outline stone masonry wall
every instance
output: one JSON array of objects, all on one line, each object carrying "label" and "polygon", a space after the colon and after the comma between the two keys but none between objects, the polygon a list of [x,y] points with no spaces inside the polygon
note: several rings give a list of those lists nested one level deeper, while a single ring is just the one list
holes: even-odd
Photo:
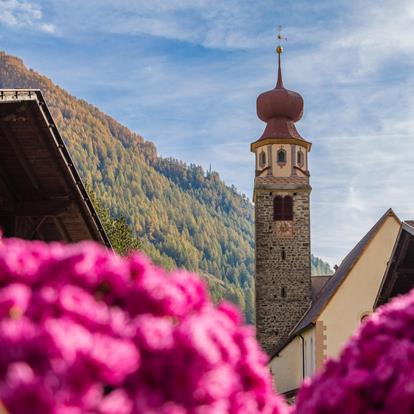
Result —
[{"label": "stone masonry wall", "polygon": [[[257,189],[255,203],[256,241],[256,277],[255,281],[256,293],[256,321],[257,337],[263,348],[268,354],[272,354],[275,348],[287,339],[288,334],[306,311],[311,301],[310,227],[309,189],[303,189],[291,191],[279,190],[261,190]],[[278,194],[292,196],[294,201],[293,233],[291,237],[280,237],[276,232],[276,223],[273,219],[273,198]],[[285,259],[282,254],[283,247],[285,252]]]}]

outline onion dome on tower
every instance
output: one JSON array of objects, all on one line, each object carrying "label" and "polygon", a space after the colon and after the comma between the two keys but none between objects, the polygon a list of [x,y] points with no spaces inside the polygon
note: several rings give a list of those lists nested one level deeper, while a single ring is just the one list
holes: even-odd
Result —
[{"label": "onion dome on tower", "polygon": [[279,45],[276,49],[278,56],[278,76],[275,88],[259,95],[257,99],[257,114],[260,119],[267,123],[266,127],[261,137],[253,145],[255,146],[265,139],[293,139],[306,141],[299,134],[295,126],[295,122],[299,121],[303,114],[304,101],[302,97],[299,93],[286,89],[283,84],[281,65],[281,55],[284,49]]}]

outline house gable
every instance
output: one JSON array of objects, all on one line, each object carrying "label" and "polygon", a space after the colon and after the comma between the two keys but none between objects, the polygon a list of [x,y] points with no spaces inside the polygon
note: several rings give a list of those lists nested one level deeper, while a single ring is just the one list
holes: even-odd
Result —
[{"label": "house gable", "polygon": [[334,357],[338,355],[341,349],[359,324],[362,318],[373,311],[376,298],[379,291],[384,273],[399,231],[400,223],[395,214],[387,214],[384,219],[355,262],[315,321],[322,323],[325,331],[325,357]]}]

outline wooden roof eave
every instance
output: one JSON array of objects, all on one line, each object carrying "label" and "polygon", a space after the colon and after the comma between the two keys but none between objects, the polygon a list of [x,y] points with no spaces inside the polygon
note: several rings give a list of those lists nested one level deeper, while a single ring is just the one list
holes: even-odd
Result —
[{"label": "wooden roof eave", "polygon": [[83,183],[76,169],[66,146],[53,119],[42,94],[39,89],[36,94],[39,105],[40,111],[49,127],[49,131],[55,145],[54,150],[59,152],[61,156],[59,158],[64,160],[65,166],[70,173],[71,179],[69,184],[72,188],[77,196],[79,202],[83,207],[81,212],[85,221],[90,228],[91,232],[99,235],[101,240],[107,247],[112,248],[110,241],[97,214]]},{"label": "wooden roof eave", "polygon": [[[110,242],[96,212],[79,175],[70,156],[66,146],[56,126],[40,90],[34,89],[2,89],[0,92],[0,102],[8,102],[12,103],[21,102],[30,102],[29,108],[30,114],[34,120],[40,136],[43,142],[60,166],[63,173],[62,177],[75,196],[77,203],[78,209],[93,238],[100,241],[108,247],[111,248]],[[45,134],[49,135],[51,139],[45,139]],[[26,171],[26,175],[35,175]],[[41,119],[40,124],[36,121]]]},{"label": "wooden roof eave", "polygon": [[387,299],[389,292],[385,291],[391,290],[393,286],[387,288],[386,286],[387,282],[393,273],[395,273],[395,269],[398,268],[398,260],[400,259],[395,257],[398,251],[398,255],[401,256],[401,251],[404,247],[404,243],[408,243],[408,237],[414,237],[414,228],[406,223],[402,222],[395,242],[393,248],[392,252],[382,279],[380,287],[378,291],[377,296],[374,302],[374,309],[384,304]]}]

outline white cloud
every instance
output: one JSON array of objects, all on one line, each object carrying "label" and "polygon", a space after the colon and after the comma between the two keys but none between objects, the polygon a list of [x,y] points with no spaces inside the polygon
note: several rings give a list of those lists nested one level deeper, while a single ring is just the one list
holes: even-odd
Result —
[{"label": "white cloud", "polygon": [[41,31],[49,33],[55,32],[55,26],[49,23],[43,22],[43,15],[41,7],[37,4],[23,0],[0,0],[0,23],[10,27],[21,28],[33,27]]},{"label": "white cloud", "polygon": [[41,25],[40,23],[39,29],[44,32],[49,33],[54,33],[56,32],[56,28],[53,24],[47,23],[42,23]]},{"label": "white cloud", "polygon": [[249,1],[227,0],[168,0],[119,0],[115,2],[111,0],[59,0],[59,7],[55,7],[54,0],[42,0],[53,10],[56,17],[62,24],[58,26],[69,36],[73,34],[76,26],[76,33],[107,33],[127,35],[145,35],[186,42],[214,49],[247,49],[257,47],[263,44],[263,40],[275,35],[274,24],[270,25],[263,36],[262,30],[258,30],[262,18],[270,11],[275,12],[280,1],[256,0],[254,7]]},{"label": "white cloud", "polygon": [[[64,64],[68,79],[80,89],[83,81],[85,91],[106,89],[110,98],[104,104],[96,98],[94,102],[148,138],[155,141],[162,154],[209,166],[210,162],[226,181],[251,195],[253,183],[253,160],[248,144],[260,135],[264,125],[255,115],[255,99],[258,93],[272,87],[275,81],[274,26],[285,22],[288,39],[283,65],[286,86],[301,92],[305,100],[305,118],[296,125],[303,136],[314,142],[311,156],[312,208],[312,240],[314,253],[327,259],[333,264],[338,262],[390,206],[403,218],[414,218],[412,181],[414,166],[410,161],[410,154],[414,153],[414,95],[410,92],[414,89],[414,6],[407,0],[384,1],[304,1],[286,2],[261,0],[253,6],[250,1],[158,0],[59,0],[42,0],[43,9],[52,11],[53,20],[65,36],[105,34],[112,40],[120,33],[128,58],[120,59],[115,51],[109,50],[103,62],[88,65],[66,59]],[[143,35],[180,41],[165,43],[179,51],[176,56],[166,46],[159,51],[139,49]],[[182,41],[211,49],[203,52],[208,58],[188,56]],[[31,20],[43,25],[41,12],[39,17]],[[73,78],[74,64],[78,77]],[[81,97],[90,99],[86,91]]]}]

